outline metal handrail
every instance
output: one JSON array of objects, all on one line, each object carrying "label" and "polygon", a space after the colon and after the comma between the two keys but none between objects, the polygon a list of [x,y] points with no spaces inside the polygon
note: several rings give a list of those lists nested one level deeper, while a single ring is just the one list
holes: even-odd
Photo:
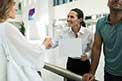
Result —
[{"label": "metal handrail", "polygon": [[49,63],[45,63],[44,67],[45,69],[55,73],[66,78],[67,78],[77,81],[82,81],[82,76],[76,74],[70,71],[63,68]]}]

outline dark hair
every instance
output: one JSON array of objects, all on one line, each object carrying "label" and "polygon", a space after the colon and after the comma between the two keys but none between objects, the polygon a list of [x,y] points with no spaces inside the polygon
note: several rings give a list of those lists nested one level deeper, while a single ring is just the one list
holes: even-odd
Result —
[{"label": "dark hair", "polygon": [[[83,11],[77,8],[72,9],[70,10],[73,11],[77,13],[78,20],[79,19],[81,18],[84,19],[84,15]],[[84,21],[82,21],[81,24],[83,27],[86,27],[86,25]]]},{"label": "dark hair", "polygon": [[13,1],[14,0],[0,0],[0,22],[4,22],[7,18],[8,20],[9,14],[9,9]]}]

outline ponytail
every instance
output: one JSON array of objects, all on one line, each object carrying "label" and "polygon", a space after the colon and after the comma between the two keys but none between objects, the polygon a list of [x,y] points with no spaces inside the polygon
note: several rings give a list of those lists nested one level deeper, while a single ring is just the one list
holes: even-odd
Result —
[{"label": "ponytail", "polygon": [[82,20],[81,25],[84,27],[86,27],[86,23],[83,21]]}]

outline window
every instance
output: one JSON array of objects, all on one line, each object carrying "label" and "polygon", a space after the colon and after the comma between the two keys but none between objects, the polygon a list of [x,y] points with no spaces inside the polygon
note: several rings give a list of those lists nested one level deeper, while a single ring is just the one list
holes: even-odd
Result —
[{"label": "window", "polygon": [[53,6],[56,6],[62,4],[68,3],[74,1],[72,0],[53,0]]}]

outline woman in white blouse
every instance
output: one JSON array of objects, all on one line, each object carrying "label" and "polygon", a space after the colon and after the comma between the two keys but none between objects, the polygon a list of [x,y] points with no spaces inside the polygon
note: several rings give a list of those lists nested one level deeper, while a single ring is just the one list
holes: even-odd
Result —
[{"label": "woman in white blouse", "polygon": [[51,39],[45,39],[45,40],[42,45],[36,46],[32,44],[29,43],[19,31],[18,29],[11,24],[7,22],[6,22],[8,18],[15,18],[16,9],[15,8],[15,2],[12,0],[0,0],[0,81],[42,81],[42,80],[39,75],[38,76],[37,70],[42,68],[44,64],[44,57],[43,50],[45,49],[41,49],[45,47],[48,48],[51,46]]},{"label": "woman in white blouse", "polygon": [[[71,9],[67,17],[67,21],[68,25],[70,28],[62,33],[62,34],[55,39],[53,45],[51,45],[55,47],[58,46],[59,42],[60,39],[75,38],[80,38],[82,41],[82,50],[83,54],[81,54],[81,57],[77,56],[75,57],[69,56],[67,62],[67,66],[66,64],[67,69],[77,74],[82,75],[85,73],[89,72],[90,64],[90,60],[89,62],[91,51],[91,49],[93,41],[93,35],[92,31],[91,31],[87,28],[86,27],[84,20],[83,22],[84,16],[83,12],[79,9],[77,8],[73,8],[75,9]],[[72,81],[74,80],[67,79],[67,81]]]}]

